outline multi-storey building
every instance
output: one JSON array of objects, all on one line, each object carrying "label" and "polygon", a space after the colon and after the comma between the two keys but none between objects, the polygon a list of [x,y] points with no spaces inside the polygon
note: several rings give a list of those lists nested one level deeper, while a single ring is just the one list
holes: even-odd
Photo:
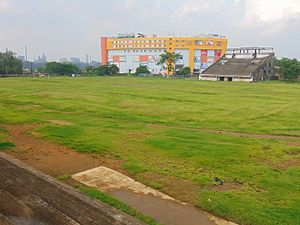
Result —
[{"label": "multi-storey building", "polygon": [[216,35],[206,35],[191,37],[178,37],[174,36],[166,37],[158,37],[155,35],[149,37],[140,34],[136,37],[133,33],[126,35],[120,35],[117,37],[101,37],[101,48],[102,64],[114,64],[118,66],[120,70],[120,73],[132,73],[141,65],[147,66],[150,71],[155,74],[166,73],[166,72],[162,67],[157,65],[160,55],[164,53],[165,51],[179,53],[181,57],[174,67],[177,69],[184,67],[190,67],[191,73],[196,74],[200,73],[219,59],[226,52],[228,41],[227,37]]}]

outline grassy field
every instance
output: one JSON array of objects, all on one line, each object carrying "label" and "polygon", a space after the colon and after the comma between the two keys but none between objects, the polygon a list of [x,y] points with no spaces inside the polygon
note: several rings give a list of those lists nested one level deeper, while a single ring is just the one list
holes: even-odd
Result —
[{"label": "grassy field", "polygon": [[[241,224],[269,225],[267,224],[300,224],[300,83],[269,82],[252,84],[203,82],[187,80],[118,77],[68,78],[16,78],[0,79],[0,124],[25,123],[37,123],[41,125],[37,130],[43,137],[71,147],[78,152],[89,153],[107,154],[119,159],[123,166],[135,179],[169,194],[183,201],[187,201],[211,212]],[[64,126],[50,124],[50,120],[68,121],[70,125]],[[221,187],[213,181],[215,177],[221,178],[226,183]],[[0,131],[0,140],[3,132],[3,142],[5,131]]]}]

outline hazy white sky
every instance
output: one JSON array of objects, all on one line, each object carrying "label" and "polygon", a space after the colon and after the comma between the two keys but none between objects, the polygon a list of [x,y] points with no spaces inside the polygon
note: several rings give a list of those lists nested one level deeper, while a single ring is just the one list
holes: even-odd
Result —
[{"label": "hazy white sky", "polygon": [[24,55],[24,45],[28,46],[29,60],[45,52],[49,59],[55,60],[64,57],[68,58],[72,56],[84,59],[86,54],[91,55],[93,59],[100,59],[99,44],[99,37],[103,35],[115,35],[120,32],[142,32],[148,34],[168,35],[174,32],[179,36],[187,36],[204,33],[218,33],[228,36],[230,47],[245,46],[273,46],[278,56],[295,57],[300,59],[300,0],[183,0],[68,0],[0,0],[0,52],[8,48]]}]

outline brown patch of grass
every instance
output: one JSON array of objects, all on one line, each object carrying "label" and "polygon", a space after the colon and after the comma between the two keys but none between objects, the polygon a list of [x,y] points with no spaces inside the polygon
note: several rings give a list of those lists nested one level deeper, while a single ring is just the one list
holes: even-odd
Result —
[{"label": "brown patch of grass", "polygon": [[263,164],[271,167],[275,169],[287,169],[291,167],[296,167],[300,166],[300,158],[294,158],[290,159],[280,162],[275,162],[270,160],[254,157],[255,161],[261,164]]},{"label": "brown patch of grass", "polygon": [[61,120],[49,120],[49,122],[55,125],[59,125],[64,126],[71,125],[73,124],[67,121]]},{"label": "brown patch of grass", "polygon": [[160,190],[165,193],[183,202],[188,202],[194,204],[196,204],[197,195],[200,188],[197,184],[189,180],[185,180],[177,177],[163,174],[159,174],[150,172],[146,172],[139,175],[138,178],[140,181],[155,188],[156,187],[150,184],[154,184],[153,183],[160,186]]},{"label": "brown patch of grass", "polygon": [[291,167],[299,167],[300,165],[300,158],[292,158],[294,159],[290,159],[281,163],[279,166],[281,167],[279,168],[286,169],[287,169]]},{"label": "brown patch of grass", "polygon": [[223,185],[215,184],[216,185],[211,185],[209,189],[220,192],[222,192],[234,190],[241,190],[243,188],[243,184],[235,182],[224,182]]},{"label": "brown patch of grass", "polygon": [[147,137],[147,136],[151,135],[151,133],[141,132],[129,132],[131,133],[127,133],[126,136],[126,137],[131,139],[134,138],[132,139],[136,138],[138,139]]}]

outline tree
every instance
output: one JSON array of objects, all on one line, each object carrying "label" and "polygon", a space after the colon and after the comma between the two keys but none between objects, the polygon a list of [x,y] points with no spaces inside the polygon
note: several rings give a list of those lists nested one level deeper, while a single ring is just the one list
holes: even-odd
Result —
[{"label": "tree", "polygon": [[300,61],[296,60],[298,59],[293,59],[283,58],[280,60],[275,60],[275,65],[279,67],[279,71],[283,78],[284,79],[289,80],[293,80],[297,79],[300,75]]},{"label": "tree", "polygon": [[175,66],[175,65],[178,61],[181,56],[180,54],[173,52],[169,52],[165,51],[165,53],[160,55],[160,58],[157,64],[158,65],[162,65],[163,68],[166,69],[168,74],[173,74]]},{"label": "tree", "polygon": [[98,74],[100,76],[111,75],[109,76],[114,75],[115,75],[119,73],[119,68],[114,64],[108,64],[106,65],[101,65],[98,69],[97,75]]},{"label": "tree", "polygon": [[142,74],[149,74],[152,73],[148,70],[147,66],[143,65],[140,65],[136,70],[135,74],[137,75]]},{"label": "tree", "polygon": [[64,75],[68,75],[75,74],[80,72],[79,68],[75,65],[68,63],[67,63],[50,62],[46,64],[44,72],[45,71],[46,73],[53,74]]},{"label": "tree", "polygon": [[10,52],[0,53],[0,75],[9,74],[22,74],[22,62],[15,57],[15,53],[8,51]]},{"label": "tree", "polygon": [[181,70],[176,71],[176,74],[181,75],[181,76],[186,75],[191,73],[190,68],[191,67],[185,67],[183,68],[179,69]]},{"label": "tree", "polygon": [[85,69],[87,73],[97,73],[97,71],[98,69],[92,66],[87,66]]}]

